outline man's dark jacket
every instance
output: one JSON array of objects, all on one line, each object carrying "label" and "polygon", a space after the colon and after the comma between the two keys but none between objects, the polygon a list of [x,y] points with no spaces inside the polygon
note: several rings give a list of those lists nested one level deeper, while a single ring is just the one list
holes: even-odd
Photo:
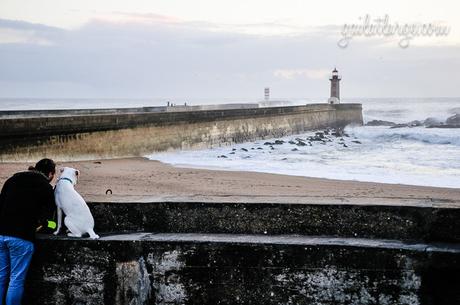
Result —
[{"label": "man's dark jacket", "polygon": [[39,222],[51,215],[55,209],[54,191],[46,176],[40,172],[36,171],[28,171],[15,174],[4,183],[0,196],[0,235],[11,236],[34,242],[35,238],[35,232]]}]

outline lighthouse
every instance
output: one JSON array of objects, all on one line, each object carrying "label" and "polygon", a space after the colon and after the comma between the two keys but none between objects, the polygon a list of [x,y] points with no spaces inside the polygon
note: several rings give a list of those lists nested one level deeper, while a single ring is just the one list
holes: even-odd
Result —
[{"label": "lighthouse", "polygon": [[336,68],[334,68],[334,70],[332,72],[332,76],[329,80],[331,81],[331,94],[329,100],[328,98],[328,103],[331,104],[339,104],[340,102],[340,86],[339,86],[341,78],[338,74],[338,72]]}]

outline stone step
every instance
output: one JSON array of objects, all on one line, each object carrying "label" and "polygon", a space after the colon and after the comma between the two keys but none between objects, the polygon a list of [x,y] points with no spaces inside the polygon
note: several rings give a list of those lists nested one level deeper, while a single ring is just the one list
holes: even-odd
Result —
[{"label": "stone step", "polygon": [[38,238],[35,256],[28,279],[26,304],[40,305],[47,304],[293,304],[457,304],[460,299],[460,245],[453,243],[411,243],[393,240],[354,238],[343,238],[324,236],[223,234],[176,233],[154,233],[142,232],[102,236],[99,240],[81,239],[43,235]]},{"label": "stone step", "polygon": [[390,205],[382,205],[378,199],[368,199],[368,204],[289,204],[285,203],[183,202],[101,203],[93,202],[88,203],[96,221],[95,230],[99,233],[143,232],[178,233],[213,233],[236,234],[259,234],[280,235],[284,234],[317,235],[352,238],[383,239],[423,242],[460,242],[460,209],[443,205],[433,206],[422,203],[418,206]]}]

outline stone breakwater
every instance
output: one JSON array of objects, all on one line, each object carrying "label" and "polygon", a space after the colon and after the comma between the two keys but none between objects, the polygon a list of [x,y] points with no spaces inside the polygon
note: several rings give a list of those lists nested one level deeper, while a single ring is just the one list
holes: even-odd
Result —
[{"label": "stone breakwater", "polygon": [[351,124],[363,124],[361,104],[344,104],[338,105],[313,104],[301,106],[262,108],[174,111],[159,112],[155,111],[109,112],[81,112],[77,115],[68,115],[60,113],[46,115],[42,113],[35,116],[29,116],[25,113],[0,117],[0,161],[25,161],[34,160],[44,155],[59,160],[70,160],[141,156],[153,152],[174,149],[203,148],[287,135],[301,133],[308,130],[326,127],[341,127]]}]

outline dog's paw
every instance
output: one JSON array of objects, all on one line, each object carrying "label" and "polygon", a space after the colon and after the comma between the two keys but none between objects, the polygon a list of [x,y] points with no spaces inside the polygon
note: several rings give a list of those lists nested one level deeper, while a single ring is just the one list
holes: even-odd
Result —
[{"label": "dog's paw", "polygon": [[81,238],[81,235],[79,235],[71,233],[67,233],[67,236],[70,237],[74,237]]},{"label": "dog's paw", "polygon": [[56,232],[52,232],[54,233],[52,234],[57,236],[59,233],[59,231],[55,231]]},{"label": "dog's paw", "polygon": [[92,239],[99,239],[100,237],[100,236],[96,234],[97,235],[91,236],[89,237]]}]

